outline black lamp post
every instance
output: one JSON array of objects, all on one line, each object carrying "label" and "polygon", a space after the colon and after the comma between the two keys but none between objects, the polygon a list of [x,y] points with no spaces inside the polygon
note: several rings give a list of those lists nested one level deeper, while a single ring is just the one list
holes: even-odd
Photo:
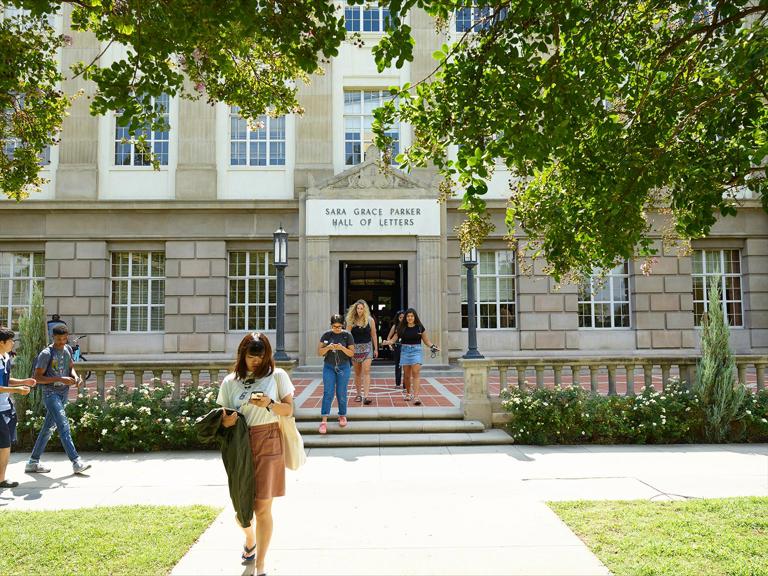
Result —
[{"label": "black lamp post", "polygon": [[285,302],[285,280],[284,276],[287,263],[287,243],[288,235],[281,225],[273,234],[274,244],[274,264],[277,270],[277,284],[276,323],[276,343],[274,359],[278,361],[287,361],[291,360],[285,351],[285,337],[284,320],[285,312],[284,308]]},{"label": "black lamp post", "polygon": [[467,270],[467,295],[468,317],[468,348],[463,358],[468,359],[474,359],[485,358],[477,349],[476,318],[475,285],[473,268],[478,265],[479,260],[477,248],[471,246],[470,250],[462,254],[462,262]]}]

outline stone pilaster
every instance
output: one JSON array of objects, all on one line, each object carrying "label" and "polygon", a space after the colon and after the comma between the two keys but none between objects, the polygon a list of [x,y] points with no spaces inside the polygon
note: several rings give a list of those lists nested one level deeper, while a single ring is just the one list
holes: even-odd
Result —
[{"label": "stone pilaster", "polygon": [[327,329],[328,323],[332,310],[330,288],[330,237],[306,237],[305,242],[305,265],[303,334],[304,338],[304,357],[300,363],[319,365],[322,361],[316,354],[317,345],[323,332]]},{"label": "stone pilaster", "polygon": [[172,128],[178,130],[178,162],[176,170],[176,200],[216,200],[217,193],[216,150],[215,146],[216,132],[216,109],[203,98],[193,101],[181,98],[179,102],[179,125]]},{"label": "stone pilaster", "polygon": [[[444,297],[442,282],[442,261],[440,256],[441,242],[440,237],[419,237],[417,243],[417,310],[420,318],[425,327],[432,342],[436,343],[443,330],[442,302]],[[427,353],[424,360],[426,364],[442,363],[442,358],[432,359]],[[447,355],[447,350],[442,353]]]},{"label": "stone pilaster", "polygon": [[745,318],[751,334],[751,346],[755,352],[763,352],[768,350],[768,238],[747,238],[743,254],[744,268],[746,274],[743,278],[743,295],[745,303]]},{"label": "stone pilaster", "polygon": [[168,241],[166,245],[166,307],[164,351],[186,353],[197,352],[225,353],[225,335],[227,328],[227,262],[226,245],[225,241]]},{"label": "stone pilaster", "polygon": [[[59,151],[59,160],[56,181],[56,198],[60,200],[97,199],[98,171],[97,149],[98,145],[98,118],[89,113],[90,100],[83,95],[75,99],[63,121]],[[63,8],[64,33],[73,37],[73,45],[62,49],[61,66],[66,76],[71,76],[66,73],[75,62],[91,62],[100,53],[100,41],[90,32],[74,32],[71,27],[71,6],[66,4]],[[65,80],[62,87],[65,93],[72,94],[83,89],[87,95],[94,92],[94,84],[79,77]]]},{"label": "stone pilaster", "polygon": [[52,241],[46,243],[45,256],[46,260],[45,305],[47,315],[58,313],[76,335],[87,335],[88,339],[83,344],[83,349],[95,353],[103,353],[105,348],[105,337],[109,330],[109,255],[106,241]]}]

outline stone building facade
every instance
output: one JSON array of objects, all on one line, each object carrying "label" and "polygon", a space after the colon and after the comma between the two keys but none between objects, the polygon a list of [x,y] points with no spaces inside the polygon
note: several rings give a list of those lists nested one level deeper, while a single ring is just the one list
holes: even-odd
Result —
[{"label": "stone building facade", "polygon": [[[303,117],[287,117],[259,132],[241,129],[236,112],[221,104],[168,99],[169,133],[152,135],[166,159],[159,172],[138,162],[135,149],[123,148],[114,117],[91,117],[85,97],[76,100],[43,174],[50,182],[22,204],[0,199],[0,322],[12,322],[28,304],[31,284],[42,280],[47,314],[59,313],[75,333],[89,336],[84,349],[94,358],[229,358],[246,329],[274,334],[275,286],[271,256],[273,231],[282,226],[289,234],[289,262],[286,272],[286,350],[302,364],[319,364],[315,346],[331,315],[360,297],[370,301],[382,331],[396,308],[415,306],[432,339],[442,345],[442,353],[427,362],[447,365],[466,350],[464,271],[454,230],[462,218],[458,200],[437,204],[437,177],[430,171],[379,173],[374,150],[367,156],[369,107],[389,85],[420,79],[432,70],[431,54],[445,39],[434,33],[434,22],[417,11],[410,20],[417,41],[414,63],[377,73],[370,51],[379,34],[363,30],[364,47],[346,43],[322,75],[300,89]],[[588,291],[573,285],[556,286],[539,261],[516,265],[505,238],[504,212],[509,174],[500,168],[491,180],[488,205],[497,230],[482,247],[477,283],[480,351],[487,355],[668,354],[696,351],[704,287],[712,275],[722,273],[734,349],[741,354],[768,352],[768,217],[755,199],[745,199],[737,216],[719,221],[708,238],[694,242],[693,252],[682,255],[658,238],[659,257],[649,276],[641,273],[641,261],[628,262]],[[76,34],[74,44],[62,50],[62,67],[97,56],[103,48],[92,35]],[[410,142],[410,129],[402,125],[396,133],[401,149]],[[69,92],[90,87],[79,78],[64,86]],[[69,33],[66,11],[57,24]],[[108,61],[119,53],[110,48],[103,57]]]}]

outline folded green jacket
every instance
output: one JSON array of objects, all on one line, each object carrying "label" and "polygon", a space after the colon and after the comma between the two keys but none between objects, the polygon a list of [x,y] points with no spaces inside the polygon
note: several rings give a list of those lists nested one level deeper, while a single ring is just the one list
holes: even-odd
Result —
[{"label": "folded green jacket", "polygon": [[223,408],[214,408],[202,420],[196,423],[198,438],[202,441],[208,443],[215,440],[219,442],[222,458],[228,478],[230,496],[240,525],[244,527],[250,526],[254,511],[255,482],[252,455],[250,445],[249,429],[243,416],[239,415],[235,426],[227,428],[220,425],[223,414]]}]

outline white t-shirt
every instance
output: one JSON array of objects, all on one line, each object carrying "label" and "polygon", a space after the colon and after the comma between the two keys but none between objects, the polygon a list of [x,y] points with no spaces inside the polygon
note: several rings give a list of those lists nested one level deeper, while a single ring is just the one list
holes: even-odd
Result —
[{"label": "white t-shirt", "polygon": [[264,408],[248,403],[252,392],[262,392],[276,402],[280,402],[282,398],[293,394],[295,388],[290,379],[289,375],[281,368],[275,368],[274,373],[261,379],[256,379],[253,384],[245,385],[243,381],[238,378],[235,373],[230,373],[223,379],[216,402],[221,406],[230,410],[236,410],[245,416],[247,426],[255,426],[278,422],[278,416]]}]

